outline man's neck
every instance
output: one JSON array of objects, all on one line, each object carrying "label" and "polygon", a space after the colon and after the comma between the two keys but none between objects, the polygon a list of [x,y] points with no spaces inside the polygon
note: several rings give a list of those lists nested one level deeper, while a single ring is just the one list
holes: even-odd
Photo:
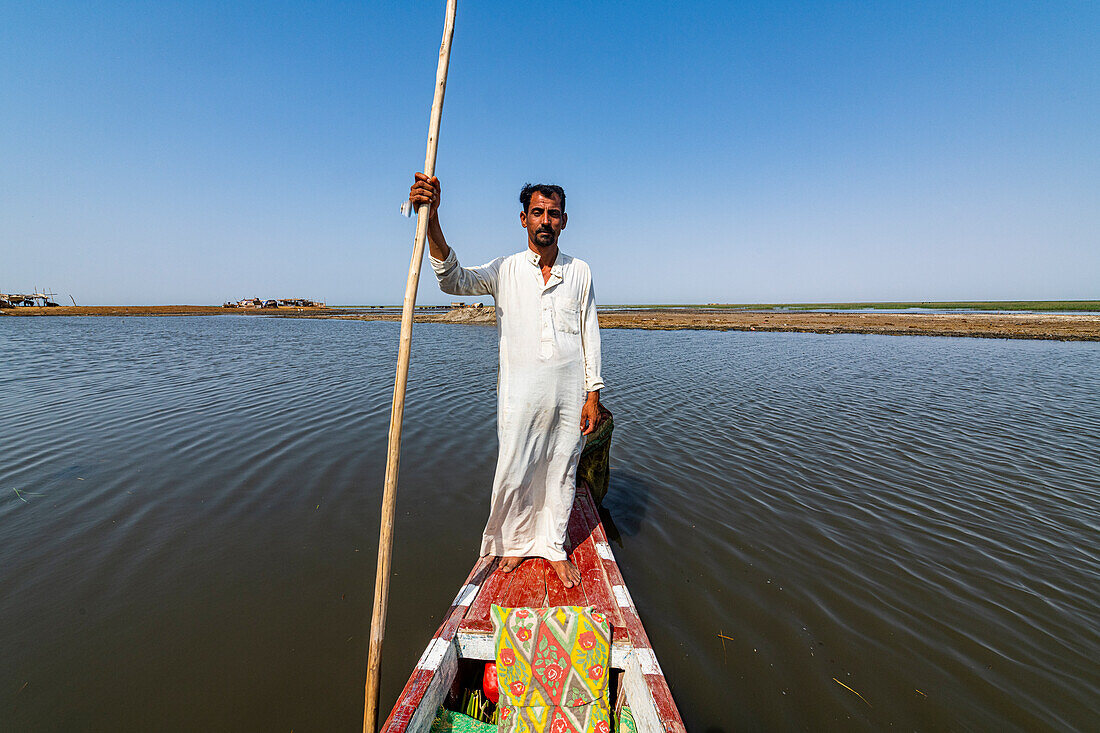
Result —
[{"label": "man's neck", "polygon": [[540,267],[551,267],[556,260],[559,250],[556,243],[549,247],[538,247],[529,241],[529,249],[540,256]]}]

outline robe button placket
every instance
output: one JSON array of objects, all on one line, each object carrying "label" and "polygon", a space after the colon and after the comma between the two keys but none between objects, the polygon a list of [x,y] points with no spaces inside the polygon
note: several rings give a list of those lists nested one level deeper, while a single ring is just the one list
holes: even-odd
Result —
[{"label": "robe button placket", "polygon": [[547,341],[552,340],[552,319],[550,298],[543,294],[541,298],[543,302],[542,312],[542,340]]}]

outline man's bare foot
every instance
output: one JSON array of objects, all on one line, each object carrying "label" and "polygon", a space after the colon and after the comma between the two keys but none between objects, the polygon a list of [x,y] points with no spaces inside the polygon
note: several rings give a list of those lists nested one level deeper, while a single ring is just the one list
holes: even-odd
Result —
[{"label": "man's bare foot", "polygon": [[508,573],[512,571],[524,561],[525,557],[507,556],[502,558],[500,565],[500,570],[505,573]]},{"label": "man's bare foot", "polygon": [[581,577],[579,571],[569,559],[558,561],[548,561],[555,571],[565,588],[570,588],[580,583]]}]

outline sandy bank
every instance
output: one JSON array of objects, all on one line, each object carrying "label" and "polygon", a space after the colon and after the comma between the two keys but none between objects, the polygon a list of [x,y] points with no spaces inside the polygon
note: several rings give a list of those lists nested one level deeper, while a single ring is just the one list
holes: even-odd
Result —
[{"label": "sandy bank", "polygon": [[[695,309],[655,309],[605,312],[599,314],[601,328],[609,329],[778,331],[820,333],[858,333],[888,335],[913,335],[1032,339],[1100,341],[1100,313],[1084,314],[977,313],[971,314],[857,313],[825,313],[754,311],[710,311]],[[490,307],[477,310],[467,308],[441,313],[417,314],[417,322],[495,324],[495,311]],[[346,319],[399,321],[398,314],[343,314],[334,312],[320,317]]]},{"label": "sandy bank", "polygon": [[[849,333],[1094,341],[1100,341],[1100,313],[1068,314],[1022,313],[947,313],[943,314],[842,312],[832,313],[758,311],[714,311],[699,309],[672,309],[657,308],[649,310],[600,312],[600,327],[657,330],[720,330]],[[214,315],[318,318],[323,319],[400,321],[399,314],[348,311],[338,308],[283,308],[275,310],[229,309],[216,306],[172,306],[70,307],[52,308],[21,308],[0,310],[0,316],[177,316]],[[480,309],[467,308],[417,313],[417,322],[484,324],[495,324],[495,314],[492,306]]]}]

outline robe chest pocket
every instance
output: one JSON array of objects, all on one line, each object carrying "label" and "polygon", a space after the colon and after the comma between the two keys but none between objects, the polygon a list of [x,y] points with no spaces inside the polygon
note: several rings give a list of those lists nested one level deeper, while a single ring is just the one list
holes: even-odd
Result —
[{"label": "robe chest pocket", "polygon": [[579,306],[574,303],[567,302],[555,305],[555,320],[557,330],[565,333],[576,334],[580,332],[580,321]]}]

